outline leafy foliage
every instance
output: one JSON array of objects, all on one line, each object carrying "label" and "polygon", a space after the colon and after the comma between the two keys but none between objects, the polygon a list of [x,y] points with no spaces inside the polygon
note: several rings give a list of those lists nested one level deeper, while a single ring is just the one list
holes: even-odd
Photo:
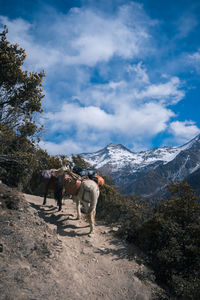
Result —
[{"label": "leafy foliage", "polygon": [[200,299],[200,218],[200,205],[194,191],[186,182],[182,183],[172,183],[168,186],[172,196],[167,200],[161,202],[157,207],[153,207],[141,202],[137,197],[133,197],[121,195],[114,187],[106,185],[102,188],[97,208],[97,217],[103,219],[109,223],[117,223],[121,225],[118,232],[120,236],[140,247],[148,255],[150,264],[154,270],[158,281],[165,284],[175,296],[176,299],[192,299],[196,300]]},{"label": "leafy foliage", "polygon": [[107,184],[105,184],[102,188],[101,186],[100,195],[98,200],[97,209],[97,218],[103,219],[104,220],[108,223],[113,223],[124,224],[126,221],[135,217],[136,210],[137,209],[135,208],[140,206],[139,202],[138,197],[134,196],[128,196],[120,194],[118,190],[113,186],[111,186]]},{"label": "leafy foliage", "polygon": [[41,101],[44,96],[42,93],[42,80],[45,75],[44,72],[36,73],[35,72],[31,73],[21,70],[26,56],[25,50],[19,48],[17,44],[10,44],[7,39],[7,29],[5,26],[3,31],[0,35],[0,175],[2,180],[9,185],[18,186],[24,186],[27,184],[30,175],[35,168],[36,164],[35,156],[37,152],[36,145],[36,135],[40,132],[41,128],[36,125],[36,115],[42,113]]},{"label": "leafy foliage", "polygon": [[72,153],[72,158],[73,166],[76,167],[81,167],[82,169],[86,169],[91,167],[91,165],[82,158],[81,155],[77,154],[79,155],[73,155]]},{"label": "leafy foliage", "polygon": [[39,73],[34,72],[30,73],[21,69],[22,66],[26,57],[25,51],[16,44],[13,45],[8,42],[6,35],[8,31],[6,26],[0,36],[0,106],[0,123],[12,129],[17,129],[21,135],[32,136],[38,129],[33,119],[33,114],[36,112],[42,113],[41,101],[44,96],[42,93],[42,80],[45,75],[43,71]]},{"label": "leafy foliage", "polygon": [[131,217],[128,227],[121,229],[122,233],[126,232],[126,238],[130,241],[135,243],[149,255],[151,263],[156,273],[158,281],[166,283],[177,298],[184,299],[200,299],[200,240],[200,205],[196,196],[193,190],[186,182],[182,183],[179,182],[170,184],[169,189],[172,195],[170,199],[156,207],[153,213],[142,219],[139,213],[139,218]]}]

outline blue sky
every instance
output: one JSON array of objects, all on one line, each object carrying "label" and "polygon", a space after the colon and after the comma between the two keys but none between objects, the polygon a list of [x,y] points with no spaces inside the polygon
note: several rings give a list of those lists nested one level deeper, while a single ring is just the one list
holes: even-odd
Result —
[{"label": "blue sky", "polygon": [[27,57],[23,67],[30,71],[40,71],[44,69],[47,75],[43,84],[45,96],[43,103],[44,113],[37,122],[44,124],[45,129],[41,137],[41,147],[47,149],[50,154],[65,154],[91,152],[101,149],[110,143],[120,143],[134,151],[138,151],[168,145],[181,145],[200,133],[200,12],[200,0],[170,0],[166,1],[146,0],[141,1],[109,0],[83,1],[79,0],[67,1],[63,0],[5,1],[0,0],[0,23],[1,29],[5,23],[9,29],[8,38],[11,43],[17,43],[26,50]]}]

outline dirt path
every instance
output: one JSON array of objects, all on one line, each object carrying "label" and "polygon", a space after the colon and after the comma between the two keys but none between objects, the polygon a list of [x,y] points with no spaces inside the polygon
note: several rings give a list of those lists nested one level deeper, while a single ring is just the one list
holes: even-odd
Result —
[{"label": "dirt path", "polygon": [[114,229],[107,227],[97,222],[95,229],[95,233],[90,237],[88,236],[89,228],[87,223],[83,220],[80,221],[75,219],[76,216],[75,205],[71,199],[66,199],[62,212],[57,212],[54,199],[47,199],[47,206],[41,206],[42,198],[30,195],[25,195],[26,200],[29,202],[32,208],[37,210],[40,217],[43,218],[50,228],[56,232],[59,239],[62,243],[62,251],[58,255],[56,263],[51,271],[54,275],[54,279],[59,285],[61,294],[56,298],[50,295],[48,299],[68,300],[74,300],[117,299],[121,300],[126,299],[137,300],[162,299],[157,296],[161,291],[151,280],[153,277],[152,273],[143,265],[140,259],[137,248],[131,247],[113,235]]}]

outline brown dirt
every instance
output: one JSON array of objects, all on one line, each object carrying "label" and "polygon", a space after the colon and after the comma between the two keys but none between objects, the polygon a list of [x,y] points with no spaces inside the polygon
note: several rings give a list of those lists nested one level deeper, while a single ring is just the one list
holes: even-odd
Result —
[{"label": "brown dirt", "polygon": [[65,200],[62,212],[58,212],[53,199],[47,199],[47,206],[42,206],[42,197],[24,194],[24,196],[0,183],[0,300],[7,300],[97,300],[103,299],[108,300],[121,300],[128,299],[133,300],[168,299],[161,288],[156,285],[153,272],[144,265],[145,257],[136,247],[129,245],[115,236],[116,227],[109,227],[97,221],[95,232],[92,236],[88,236],[89,228],[87,223],[83,220],[76,220],[75,204],[69,199]]}]

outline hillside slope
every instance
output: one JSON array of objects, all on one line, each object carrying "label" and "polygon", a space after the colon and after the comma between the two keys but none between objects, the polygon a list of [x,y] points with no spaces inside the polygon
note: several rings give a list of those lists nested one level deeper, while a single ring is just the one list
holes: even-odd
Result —
[{"label": "hillside slope", "polygon": [[62,212],[57,213],[54,200],[48,199],[47,207],[41,207],[42,198],[30,195],[21,195],[4,185],[0,183],[0,219],[1,223],[0,232],[0,258],[1,262],[0,295],[1,300],[31,300],[35,299],[56,300],[69,300],[118,299],[144,300],[153,299],[168,299],[154,281],[153,272],[144,266],[145,258],[137,248],[117,239],[113,234],[115,230],[97,222],[96,231],[92,237],[87,236],[89,229],[87,223],[75,219],[75,204],[70,200],[65,200],[65,204]]}]

